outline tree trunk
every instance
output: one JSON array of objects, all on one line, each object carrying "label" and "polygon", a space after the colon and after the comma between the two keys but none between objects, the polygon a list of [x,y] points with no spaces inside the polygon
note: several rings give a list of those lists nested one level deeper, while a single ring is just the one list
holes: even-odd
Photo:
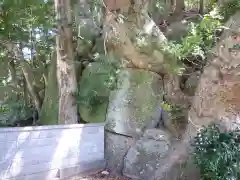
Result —
[{"label": "tree trunk", "polygon": [[40,114],[40,121],[39,119],[40,124],[46,125],[50,125],[57,124],[58,122],[58,112],[59,114],[58,103],[58,86],[56,70],[57,69],[56,64],[56,54],[54,51],[52,54],[50,66],[49,64],[48,69],[48,76],[47,81],[49,82],[45,89],[45,92],[44,99]]},{"label": "tree trunk", "polygon": [[199,13],[202,14],[204,13],[204,0],[200,0],[199,4],[200,2],[199,7]]},{"label": "tree trunk", "polygon": [[23,87],[24,99],[24,103],[26,107],[29,103],[29,96],[28,92],[27,85],[24,75],[22,75],[23,77]]},{"label": "tree trunk", "polygon": [[[120,24],[116,19],[117,19],[115,14],[110,12],[107,10],[105,14],[104,26],[103,27],[105,44],[105,49],[106,53],[111,53],[116,55],[116,57],[122,57],[126,60],[124,64],[125,67],[134,67],[134,68],[147,70],[158,73],[160,72],[164,72],[164,66],[163,53],[154,48],[150,48],[148,52],[142,53],[140,49],[144,49],[146,47],[138,47],[137,41],[132,40],[131,36],[138,35],[138,33],[144,36],[153,36],[154,38],[159,40],[158,43],[163,44],[166,42],[166,38],[157,26],[153,20],[149,17],[148,12],[148,6],[149,2],[148,0],[143,2],[138,0],[134,0],[128,10],[123,13],[129,21],[122,20],[125,22]],[[149,48],[152,44],[152,39],[145,43],[149,43]],[[108,7],[108,4],[105,5]]]},{"label": "tree trunk", "polygon": [[31,74],[31,70],[30,70],[28,65],[27,62],[23,61],[21,61],[21,67],[27,84],[28,89],[30,93],[33,98],[35,106],[39,114],[41,109],[42,104],[42,100],[39,95],[34,85],[33,84],[33,75]]},{"label": "tree trunk", "polygon": [[185,9],[185,5],[184,0],[176,0],[175,5],[175,7],[174,14],[178,14],[182,13]]},{"label": "tree trunk", "polygon": [[58,31],[58,35],[56,36],[57,56],[57,74],[59,89],[59,123],[66,124],[72,124],[77,123],[77,106],[75,96],[77,88],[76,74],[75,71],[74,60],[72,38],[72,27],[71,29],[72,21],[72,17],[70,0],[55,0],[55,6],[57,22]]}]

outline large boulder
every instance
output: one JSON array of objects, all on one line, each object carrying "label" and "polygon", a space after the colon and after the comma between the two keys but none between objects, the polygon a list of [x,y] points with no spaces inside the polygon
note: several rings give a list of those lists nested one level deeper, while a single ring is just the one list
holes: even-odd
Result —
[{"label": "large boulder", "polygon": [[144,133],[143,137],[138,140],[135,145],[130,148],[127,153],[124,160],[124,165],[123,174],[134,179],[147,179],[152,176],[156,169],[162,165],[161,161],[167,153],[169,149],[170,143],[170,138],[169,134],[162,130],[158,129],[149,129]]},{"label": "large boulder", "polygon": [[106,164],[106,168],[111,171],[112,174],[120,174],[122,173],[123,165],[123,161],[126,154],[126,153],[129,149],[134,143],[134,139],[130,137],[120,135],[105,131],[105,142],[108,142],[106,143],[105,144],[105,154]]},{"label": "large boulder", "polygon": [[[104,122],[108,105],[109,94],[110,90],[109,86],[113,85],[114,83],[114,77],[112,78],[114,74],[114,69],[110,65],[106,65],[102,63],[98,62],[94,63],[89,64],[83,72],[80,83],[79,102],[80,104],[79,109],[81,116],[85,121],[93,123],[102,122]],[[92,103],[94,99],[97,99],[96,103]]]},{"label": "large boulder", "polygon": [[184,143],[176,142],[174,143],[173,143],[170,149],[164,159],[161,160],[161,166],[159,166],[153,174],[147,179],[152,180],[200,180],[200,172],[199,170],[194,163],[191,155],[189,146]]},{"label": "large boulder", "polygon": [[118,75],[117,90],[113,91],[110,96],[109,101],[109,105],[106,118],[106,124],[105,128],[109,131],[129,136],[133,136],[137,135],[142,132],[147,128],[151,128],[155,127],[158,123],[160,119],[161,115],[161,111],[160,104],[162,100],[162,84],[161,77],[155,73],[142,70],[130,69],[123,69]]},{"label": "large boulder", "polygon": [[[237,12],[234,16],[230,18],[226,25],[229,29],[225,30],[222,36],[220,41],[217,45],[215,49],[215,55],[213,55],[211,61],[207,64],[201,77],[193,100],[192,107],[189,113],[189,120],[190,124],[196,128],[205,125],[205,126],[213,122],[223,125],[228,130],[233,129],[239,126],[238,118],[240,110],[240,97],[238,93],[240,92],[240,83],[239,85],[240,77],[240,60],[239,62],[240,55],[240,51],[239,47],[240,43],[240,32],[239,28],[240,22],[240,12]],[[191,132],[196,132],[193,127]]]}]

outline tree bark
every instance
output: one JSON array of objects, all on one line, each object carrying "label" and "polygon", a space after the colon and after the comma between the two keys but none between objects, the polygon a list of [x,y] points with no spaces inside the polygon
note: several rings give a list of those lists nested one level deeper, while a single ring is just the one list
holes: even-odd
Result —
[{"label": "tree bark", "polygon": [[39,114],[41,109],[42,104],[42,100],[39,95],[34,85],[33,84],[33,75],[31,74],[31,70],[30,70],[28,65],[27,62],[23,61],[21,61],[21,67],[27,84],[28,89],[30,93],[33,98],[34,103],[36,108]]},{"label": "tree bark", "polygon": [[44,125],[53,125],[58,123],[59,106],[58,103],[59,97],[57,91],[58,93],[58,86],[56,68],[57,70],[56,63],[56,52],[52,52],[51,61],[51,62],[48,67],[48,84],[45,88],[45,92],[43,104],[41,110],[39,122]]},{"label": "tree bark", "polygon": [[[103,30],[104,32],[103,34],[105,42],[105,52],[108,53],[116,54],[116,57],[121,57],[126,60],[124,64],[125,67],[133,67],[138,69],[142,69],[158,73],[161,72],[161,73],[165,72],[164,62],[162,62],[164,58],[163,53],[158,51],[153,48],[147,53],[141,53],[137,44],[130,38],[133,34],[137,35],[138,33],[143,35],[152,36],[157,39],[159,44],[164,44],[167,40],[163,33],[160,30],[153,20],[149,17],[148,13],[148,9],[149,1],[147,0],[141,1],[137,0],[133,0],[133,1],[127,12],[124,8],[123,14],[127,17],[128,21],[123,20],[123,23],[119,23],[116,19],[118,18],[116,14],[111,12],[107,8],[105,15]],[[149,46],[151,46],[151,41],[149,41]],[[158,57],[154,56],[157,54]],[[105,5],[108,7],[108,4]]]},{"label": "tree bark", "polygon": [[74,61],[72,37],[72,20],[71,5],[70,0],[55,0],[55,4],[56,16],[57,20],[58,34],[56,37],[57,59],[57,74],[59,89],[59,123],[64,124],[72,124],[77,123],[77,106],[75,96],[77,89],[77,85]]},{"label": "tree bark", "polygon": [[24,75],[22,75],[23,77],[23,86],[24,100],[25,105],[26,107],[29,103],[29,97],[27,85]]},{"label": "tree bark", "polygon": [[200,0],[199,4],[200,2],[199,7],[199,13],[202,14],[204,13],[204,0]]},{"label": "tree bark", "polygon": [[185,9],[185,5],[184,0],[176,0],[175,5],[175,7],[174,14],[178,14],[182,13]]}]

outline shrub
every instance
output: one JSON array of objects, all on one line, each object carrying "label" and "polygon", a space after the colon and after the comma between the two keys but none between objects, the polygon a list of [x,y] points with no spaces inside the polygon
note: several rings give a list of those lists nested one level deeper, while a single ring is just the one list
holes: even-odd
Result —
[{"label": "shrub", "polygon": [[193,156],[196,164],[200,170],[202,180],[236,180],[240,179],[240,136],[239,131],[229,132],[220,132],[219,128],[215,125],[212,125],[203,129],[194,139],[192,144],[194,148],[194,152]]}]

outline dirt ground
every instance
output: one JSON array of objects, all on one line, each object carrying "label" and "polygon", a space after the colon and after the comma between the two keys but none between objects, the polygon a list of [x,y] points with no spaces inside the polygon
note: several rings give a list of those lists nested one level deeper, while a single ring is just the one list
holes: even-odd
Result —
[{"label": "dirt ground", "polygon": [[109,172],[102,170],[98,170],[93,172],[88,172],[86,175],[78,176],[73,177],[69,179],[65,179],[68,180],[130,180],[132,179],[122,176],[114,176],[107,173]]}]

